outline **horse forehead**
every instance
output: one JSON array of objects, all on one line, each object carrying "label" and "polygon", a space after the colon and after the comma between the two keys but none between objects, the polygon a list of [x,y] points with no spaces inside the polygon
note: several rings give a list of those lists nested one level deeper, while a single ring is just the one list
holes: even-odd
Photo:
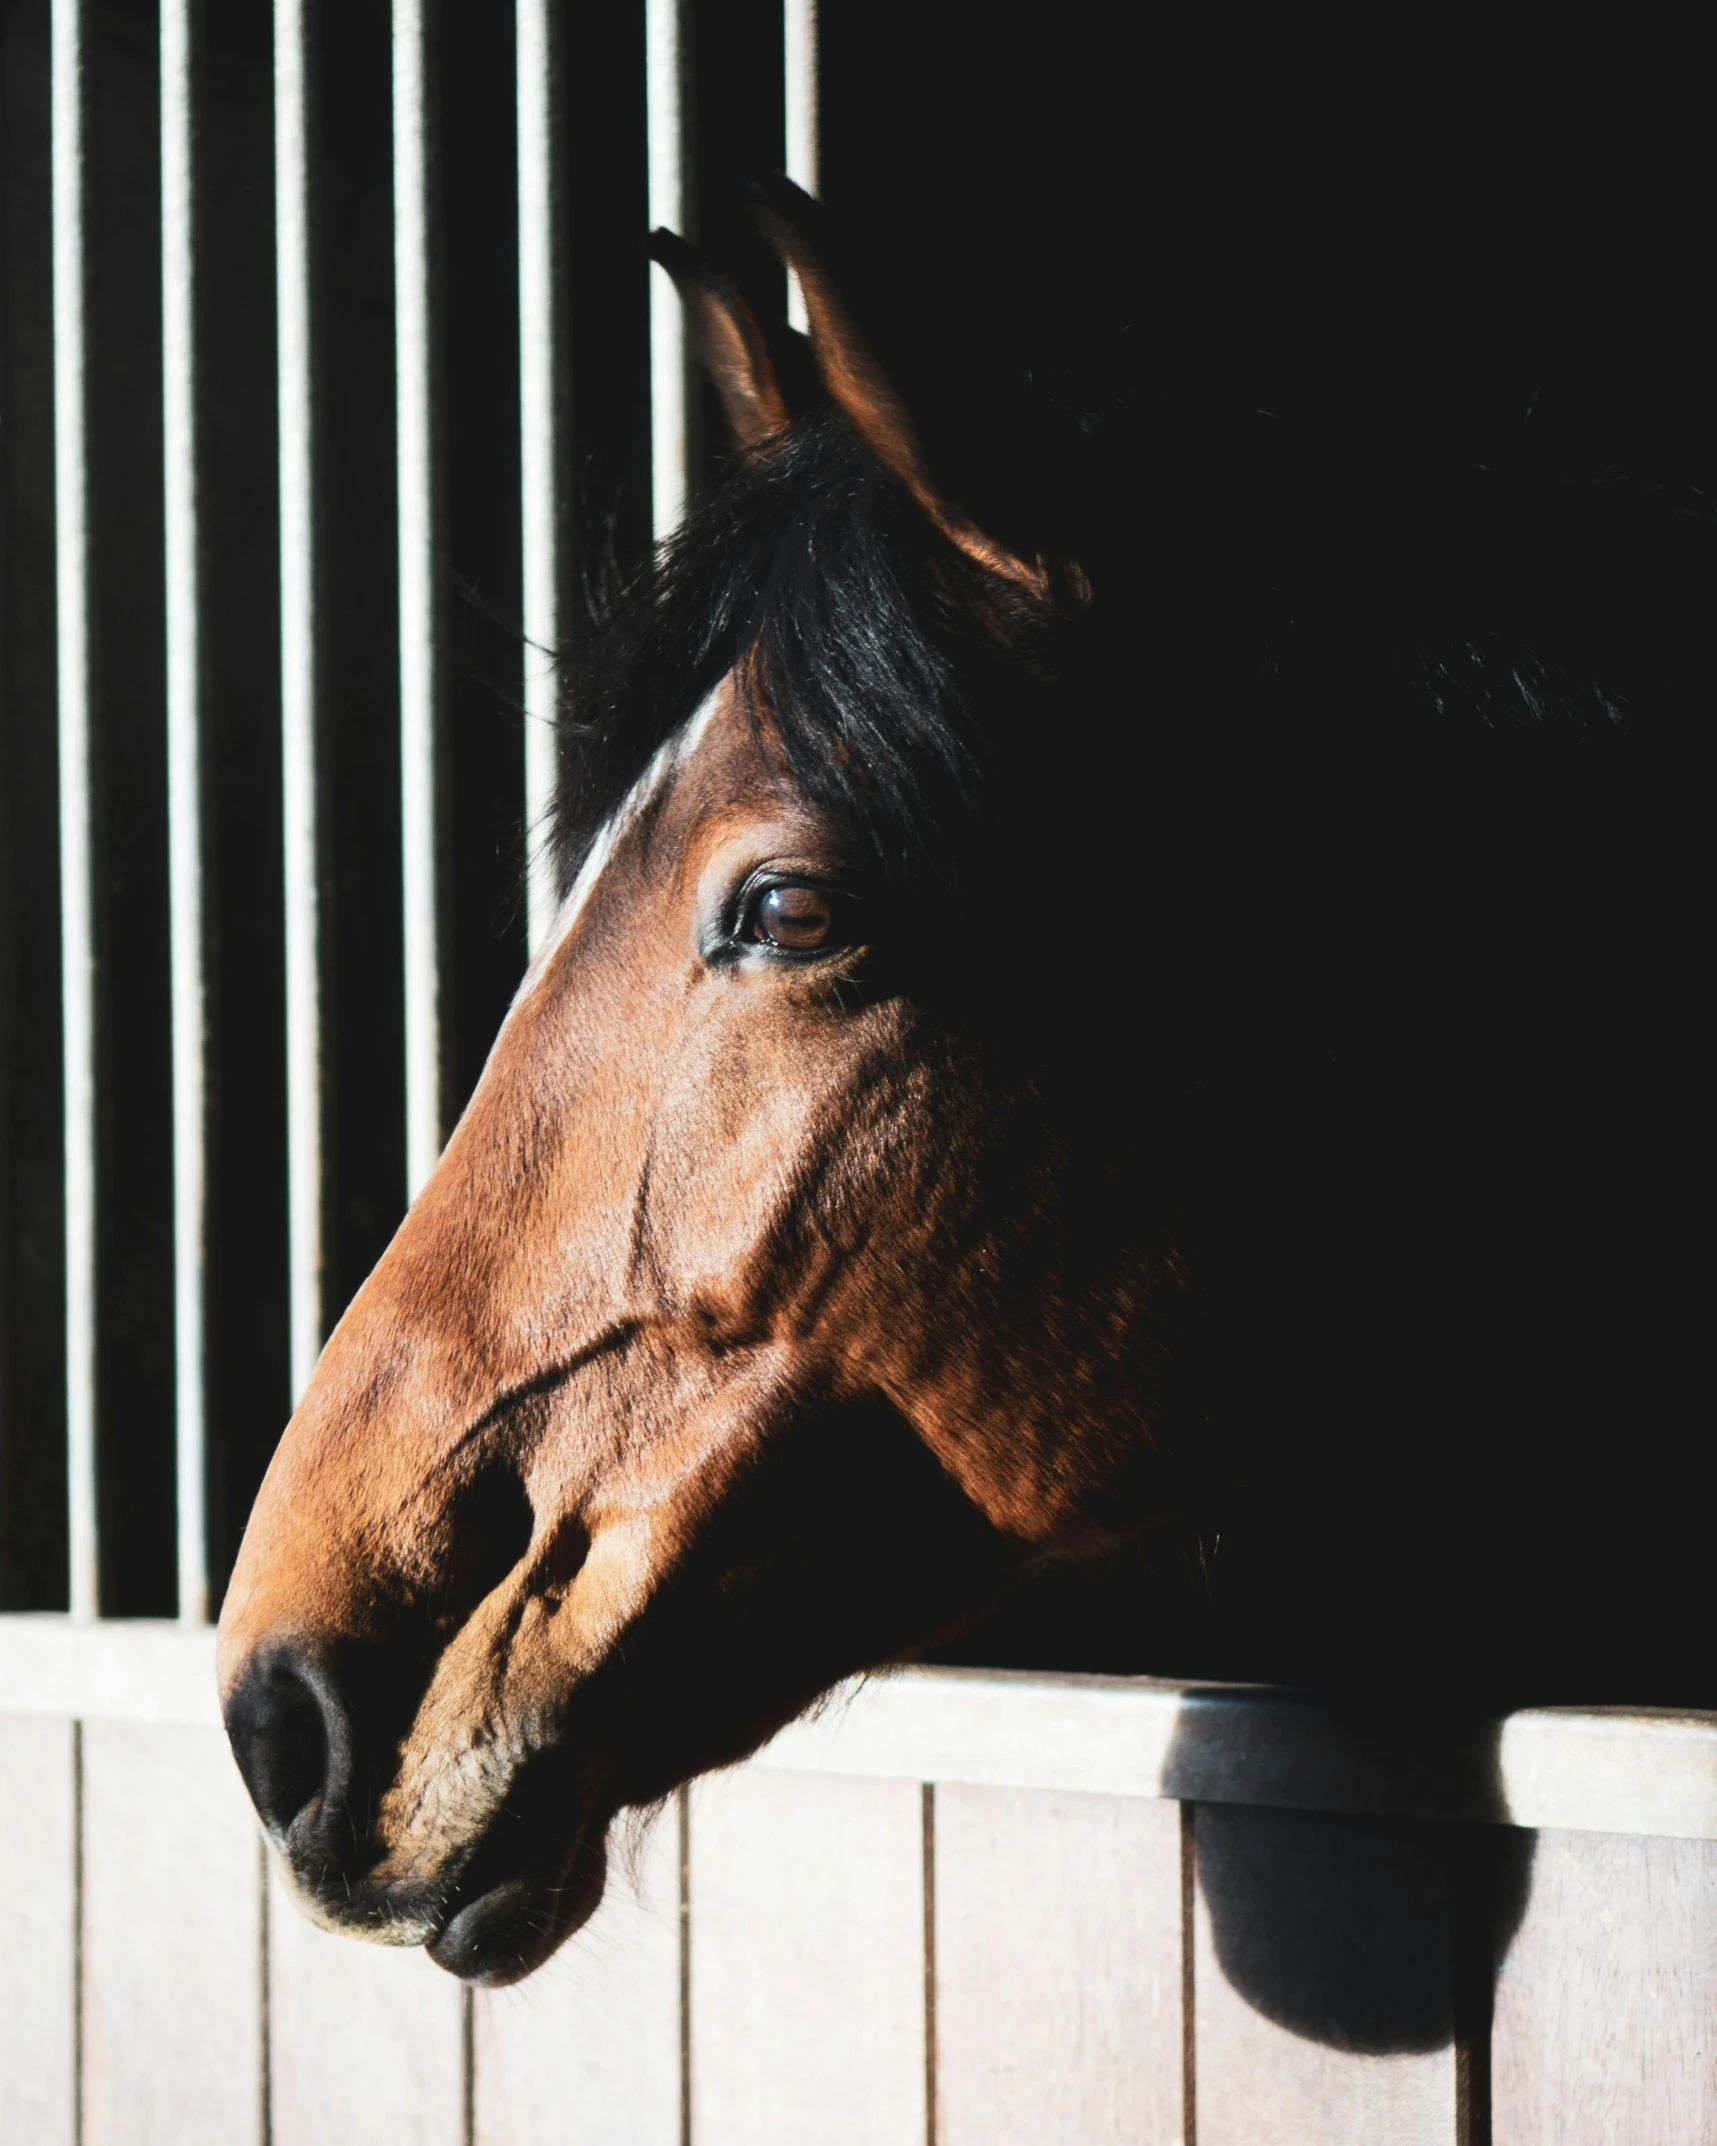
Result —
[{"label": "horse forehead", "polygon": [[720,681],[697,710],[663,742],[613,813],[593,837],[551,929],[521,982],[514,1005],[530,996],[576,928],[599,884],[611,885],[615,877],[646,862],[656,867],[663,852],[679,856],[707,824],[719,817],[732,825],[751,812],[795,797],[780,750],[758,731],[730,673]]},{"label": "horse forehead", "polygon": [[648,848],[653,852],[664,847],[673,852],[704,851],[760,814],[775,816],[788,809],[809,818],[801,793],[792,779],[780,743],[768,725],[757,723],[729,680],[702,728],[680,750],[648,820]]}]

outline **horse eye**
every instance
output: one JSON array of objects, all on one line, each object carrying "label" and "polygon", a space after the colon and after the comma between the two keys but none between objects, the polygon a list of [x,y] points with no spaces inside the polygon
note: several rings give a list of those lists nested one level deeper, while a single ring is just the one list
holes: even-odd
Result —
[{"label": "horse eye", "polygon": [[751,935],[754,940],[788,950],[803,951],[819,948],[830,939],[835,924],[832,899],[820,888],[804,884],[789,884],[768,888],[757,905]]}]

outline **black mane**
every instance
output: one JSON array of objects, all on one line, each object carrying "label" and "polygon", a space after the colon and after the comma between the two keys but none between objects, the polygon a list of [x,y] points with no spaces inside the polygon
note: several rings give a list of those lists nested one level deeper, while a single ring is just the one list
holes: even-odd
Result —
[{"label": "black mane", "polygon": [[763,454],[731,461],[683,527],[638,570],[594,576],[568,666],[563,792],[554,835],[563,883],[658,747],[741,660],[807,794],[842,817],[889,876],[951,868],[975,811],[999,821],[1018,787],[1039,814],[1058,792],[1088,804],[1096,775],[1108,792],[1169,729],[1205,724],[1212,748],[1279,750],[1283,735],[1365,767],[1383,750],[1458,750],[1482,734],[1584,735],[1703,726],[1711,669],[1702,641],[1717,522],[1698,493],[1553,467],[1519,453],[1482,467],[1452,448],[1307,436],[1265,415],[1186,414],[1165,442],[1143,442],[1123,398],[1106,408],[1064,410],[1060,485],[1044,485],[1043,424],[1033,430],[1036,495],[1016,517],[1065,535],[1096,591],[1088,614],[1031,622],[940,536],[833,409],[816,412]]},{"label": "black mane", "polygon": [[974,747],[961,646],[981,640],[972,612],[983,603],[977,575],[932,536],[921,515],[842,420],[827,411],[803,423],[764,454],[731,463],[709,496],[642,570],[623,580],[611,572],[591,593],[585,640],[573,653],[565,734],[573,764],[556,832],[561,871],[569,881],[585,849],[664,740],[683,724],[722,677],[742,663],[757,703],[771,713],[797,780],[810,796],[845,819],[889,873],[923,868],[973,797]]}]

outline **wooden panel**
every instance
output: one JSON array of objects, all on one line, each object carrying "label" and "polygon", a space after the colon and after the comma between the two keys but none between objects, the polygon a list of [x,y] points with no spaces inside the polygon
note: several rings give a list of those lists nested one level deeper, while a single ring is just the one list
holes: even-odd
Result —
[{"label": "wooden panel", "polygon": [[1379,1720],[1284,1690],[1187,1688],[1165,1680],[922,1667],[838,1686],[834,1703],[789,1725],[756,1757],[757,1768],[1146,1796],[1335,1812],[1444,1818],[1717,1839],[1717,1713],[1528,1709],[1470,1726],[1465,1737],[1450,1742],[1431,1718]]},{"label": "wooden panel", "polygon": [[1203,2146],[1453,2146],[1457,2136],[1447,1838],[1442,1829],[1414,1824],[1218,1806],[1197,1807],[1194,1972],[1197,2138]]},{"label": "wooden panel", "polygon": [[1524,1919],[1501,1967],[1492,2046],[1495,2146],[1706,2146],[1717,2139],[1717,1846],[1702,1842],[1546,1831],[1538,1837]]},{"label": "wooden panel", "polygon": [[219,1730],[92,1721],[83,1727],[83,1934],[84,2146],[244,2146],[261,2138],[261,1855],[257,1822]]},{"label": "wooden panel", "polygon": [[149,1720],[219,1728],[221,1720],[216,1687],[214,1629],[152,1619],[130,1618],[84,1622],[56,1613],[27,1612],[0,1616],[0,1713],[50,1716],[56,1719]]},{"label": "wooden panel", "polygon": [[1183,2136],[1181,1810],[1173,1802],[950,1786],[935,1791],[933,1842],[938,2100],[937,2146],[1180,2146]]},{"label": "wooden panel", "polygon": [[702,2146],[922,2146],[927,2128],[922,1791],[917,1783],[774,1775],[745,1770],[701,1782],[692,1793],[690,1875],[692,2136]]},{"label": "wooden panel", "polygon": [[5,1939],[0,1945],[0,2141],[31,2141],[33,2146],[72,2146],[74,2118],[75,1950],[74,1726],[70,1721],[0,1718],[0,1903],[4,1903]]},{"label": "wooden panel", "polygon": [[672,1805],[655,1823],[636,1855],[636,1884],[627,1872],[624,1848],[612,1856],[608,1889],[598,1915],[542,1969],[516,1988],[474,1994],[475,2146],[671,2146],[679,2146],[681,2131],[679,1812]]},{"label": "wooden panel", "polygon": [[464,2146],[464,2033],[462,1988],[416,1948],[386,1948],[331,1934],[308,1923],[292,1905],[276,1871],[271,1874],[269,1904],[269,1973],[272,2146]]},{"label": "wooden panel", "polygon": [[[1453,1750],[1367,1731],[1364,1721],[1300,1694],[1187,1688],[1163,1680],[921,1668],[846,1683],[832,1704],[786,1728],[754,1761],[755,1769],[1151,1796],[1326,1811],[1509,1820],[1515,1825],[1717,1840],[1717,1714],[1561,1709],[1523,1710],[1480,1725]],[[0,1714],[217,1723],[212,1630],[131,1618],[83,1624],[53,1613],[0,1614]]]}]

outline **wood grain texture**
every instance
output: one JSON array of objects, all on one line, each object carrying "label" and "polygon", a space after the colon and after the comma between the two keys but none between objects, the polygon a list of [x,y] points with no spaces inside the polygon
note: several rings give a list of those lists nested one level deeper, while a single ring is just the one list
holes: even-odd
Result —
[{"label": "wood grain texture", "polygon": [[1180,1812],[1172,1802],[952,1786],[935,1791],[933,1828],[938,2146],[1181,2146],[1183,2061]]},{"label": "wood grain texture", "polygon": [[922,1791],[918,1783],[778,1775],[745,1770],[706,1779],[692,1791],[690,1875],[690,2037],[693,2140],[706,2146],[923,2146],[927,2119]]},{"label": "wood grain texture", "polygon": [[277,1871],[270,1871],[268,1968],[273,2146],[462,2146],[464,2129],[464,2040],[462,1989],[415,1948],[384,1949],[309,1925],[286,1896]]},{"label": "wood grain texture", "polygon": [[216,1729],[96,1721],[83,1727],[83,1940],[84,2146],[253,2146],[261,2139],[261,1856],[256,1821],[222,1733]]},{"label": "wood grain texture", "polygon": [[1492,2045],[1494,2146],[1710,2146],[1717,2138],[1717,1846],[1703,1842],[1546,1831],[1537,1840],[1525,1916],[1500,1970]]},{"label": "wood grain texture", "polygon": [[676,2146],[681,2137],[679,1830],[677,1809],[668,1807],[636,1850],[636,1883],[612,1848],[608,1890],[595,1918],[540,1971],[514,1988],[474,1994],[475,2146]]},{"label": "wood grain texture", "polygon": [[75,1989],[75,1860],[74,1725],[68,1720],[0,1718],[0,1899],[5,1915],[5,1942],[0,1945],[0,2141],[29,2141],[34,2146],[72,2146],[74,2135]]},{"label": "wood grain texture", "polygon": [[1457,2132],[1448,1877],[1441,1829],[1404,1822],[1342,1818],[1224,1806],[1198,1806],[1195,1826],[1197,1883],[1193,1932],[1197,2146],[1455,2146]]}]

